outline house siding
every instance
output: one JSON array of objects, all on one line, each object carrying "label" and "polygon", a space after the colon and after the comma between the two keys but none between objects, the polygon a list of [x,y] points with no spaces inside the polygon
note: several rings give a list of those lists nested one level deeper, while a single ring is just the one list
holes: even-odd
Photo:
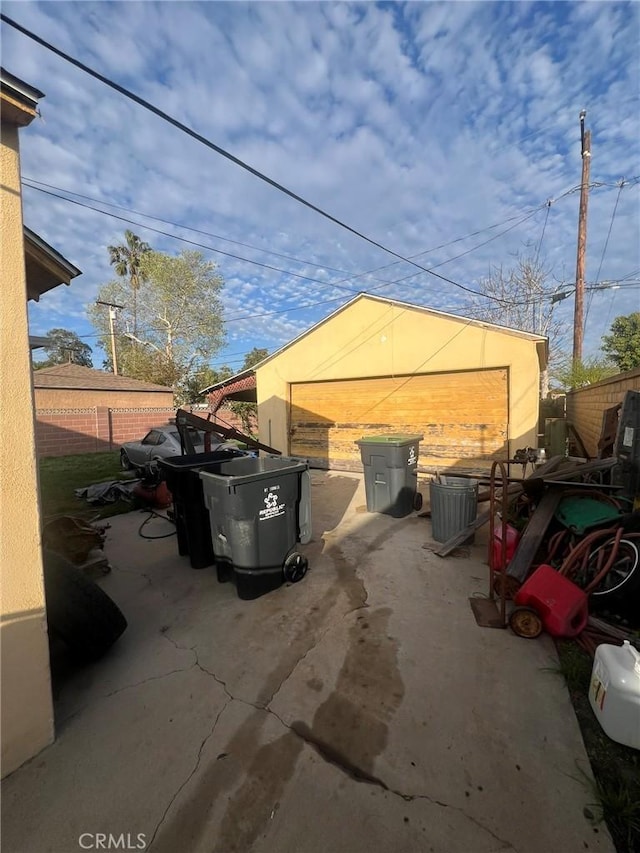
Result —
[{"label": "house siding", "polygon": [[28,337],[27,292],[23,235],[18,130],[3,112],[0,152],[0,254],[2,258],[2,301],[0,305],[0,362],[2,369],[0,388],[0,466],[1,470],[0,499],[2,506],[0,544],[1,623],[0,628],[0,667],[2,674],[1,707],[1,773],[6,776],[53,741],[54,727],[40,534],[41,522],[37,488],[32,381]]}]

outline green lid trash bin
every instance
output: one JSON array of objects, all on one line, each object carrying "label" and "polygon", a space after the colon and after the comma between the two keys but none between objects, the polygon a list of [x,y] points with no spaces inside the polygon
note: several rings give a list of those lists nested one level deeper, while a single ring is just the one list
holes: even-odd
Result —
[{"label": "green lid trash bin", "polygon": [[[478,482],[471,479],[442,475],[439,482],[434,481],[430,482],[430,503],[432,527],[432,536],[435,541],[446,542],[474,521],[477,514],[478,492]],[[473,533],[467,541],[473,541]]]},{"label": "green lid trash bin", "polygon": [[280,586],[285,581],[295,582],[302,579],[308,567],[307,559],[295,550],[296,543],[309,543],[311,536],[310,479],[307,461],[279,456],[237,458],[221,464],[214,471],[200,470],[199,475],[209,513],[212,543],[217,565],[226,565],[235,578],[238,596],[243,599],[253,599]]},{"label": "green lid trash bin", "polygon": [[417,490],[417,469],[419,453],[419,444],[424,435],[392,434],[393,435],[365,436],[356,442],[360,449],[364,470],[367,511],[390,514],[395,517],[403,517],[422,506],[421,496]]}]

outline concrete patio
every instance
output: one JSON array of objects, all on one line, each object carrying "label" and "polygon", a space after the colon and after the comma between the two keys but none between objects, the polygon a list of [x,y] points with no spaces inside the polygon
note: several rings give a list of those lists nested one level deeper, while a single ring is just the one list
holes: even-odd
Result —
[{"label": "concrete patio", "polygon": [[[557,660],[551,639],[521,640],[507,631],[478,628],[469,605],[468,596],[486,593],[485,531],[468,555],[441,559],[422,546],[430,541],[430,522],[414,514],[401,520],[366,513],[362,476],[313,472],[314,539],[304,550],[313,568],[304,580],[251,602],[238,600],[233,585],[217,583],[215,569],[194,570],[177,553],[175,537],[151,541],[139,538],[140,512],[112,518],[106,548],[114,570],[100,582],[128,617],[129,628],[102,662],[60,674],[55,682],[57,742],[3,782],[2,837],[4,853],[71,853],[88,849],[114,849],[147,849],[159,853],[371,853],[375,851],[452,853],[614,851],[605,826],[594,829],[582,814],[594,796],[581,779],[591,771],[563,679],[545,669]],[[143,531],[156,536],[169,531],[165,521],[153,520]],[[100,848],[97,833],[107,836]]]}]

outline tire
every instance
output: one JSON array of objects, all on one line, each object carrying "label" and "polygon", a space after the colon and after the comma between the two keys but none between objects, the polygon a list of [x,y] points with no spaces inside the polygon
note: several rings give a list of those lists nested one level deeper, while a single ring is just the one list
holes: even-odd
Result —
[{"label": "tire", "polygon": [[[602,580],[596,589],[592,590],[590,594],[593,601],[604,603],[610,599],[615,600],[619,598],[632,597],[640,587],[640,554],[636,542],[622,538],[619,543],[617,557],[608,573]],[[596,555],[602,550],[607,549],[609,554],[612,543],[612,539],[593,552],[588,561],[585,573],[587,583],[596,575]]]},{"label": "tire", "polygon": [[57,554],[44,550],[43,555],[45,593],[48,625],[50,633],[63,640],[71,655],[79,661],[87,662],[95,660],[103,655],[123,633],[127,627],[127,621],[118,607],[102,589],[68,561]]},{"label": "tire", "polygon": [[120,466],[122,470],[128,471],[132,470],[134,466],[131,463],[127,453],[124,449],[121,449],[120,454]]}]

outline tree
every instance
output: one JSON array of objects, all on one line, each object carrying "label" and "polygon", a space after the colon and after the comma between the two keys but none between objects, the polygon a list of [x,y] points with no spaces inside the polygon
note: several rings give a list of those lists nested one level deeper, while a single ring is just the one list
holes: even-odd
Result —
[{"label": "tree", "polygon": [[581,388],[609,377],[617,372],[611,363],[602,358],[592,357],[576,363],[571,357],[567,357],[552,370],[551,375],[561,389],[566,390]]},{"label": "tree", "polygon": [[[173,256],[153,251],[144,252],[140,260],[137,293],[137,327],[134,333],[133,307],[125,307],[117,314],[116,343],[119,368],[124,375],[176,387],[179,403],[183,398],[183,384],[190,375],[196,362],[208,361],[218,352],[225,340],[220,293],[224,284],[215,264],[206,260],[201,252],[189,250]],[[98,300],[127,306],[127,284],[122,278],[100,287]],[[101,306],[90,306],[88,312],[92,322],[102,335],[102,345],[106,352],[110,351],[108,318]]]},{"label": "tree", "polygon": [[[556,288],[549,280],[551,272],[537,256],[520,253],[516,257],[516,264],[508,270],[501,265],[492,268],[488,276],[480,282],[481,293],[494,298],[489,300],[473,296],[466,305],[465,310],[470,316],[489,322],[549,337],[550,351],[550,364],[558,359],[567,331],[566,324],[553,315],[554,304],[552,297]],[[541,397],[548,394],[548,369],[541,377]]]},{"label": "tree", "polygon": [[60,364],[73,363],[92,368],[92,348],[81,340],[75,332],[61,328],[56,328],[49,331],[45,337],[48,343],[44,348],[48,358],[43,361],[34,363],[34,369],[40,369]]},{"label": "tree", "polygon": [[142,258],[144,254],[151,251],[151,247],[131,231],[127,229],[125,233],[125,244],[106,247],[110,257],[110,263],[114,268],[117,275],[121,277],[128,277],[132,289],[133,319],[133,333],[137,333],[137,295],[143,274],[141,267]]},{"label": "tree", "polygon": [[195,370],[188,376],[184,379],[182,385],[184,398],[182,402],[189,403],[196,403],[203,402],[202,390],[210,386],[222,381],[232,375],[233,371],[229,367],[225,366],[219,369],[214,369],[205,365]]},{"label": "tree", "polygon": [[603,336],[602,350],[609,355],[621,373],[640,366],[640,312],[634,312],[626,316],[619,316],[613,322],[610,329],[610,335]]}]

